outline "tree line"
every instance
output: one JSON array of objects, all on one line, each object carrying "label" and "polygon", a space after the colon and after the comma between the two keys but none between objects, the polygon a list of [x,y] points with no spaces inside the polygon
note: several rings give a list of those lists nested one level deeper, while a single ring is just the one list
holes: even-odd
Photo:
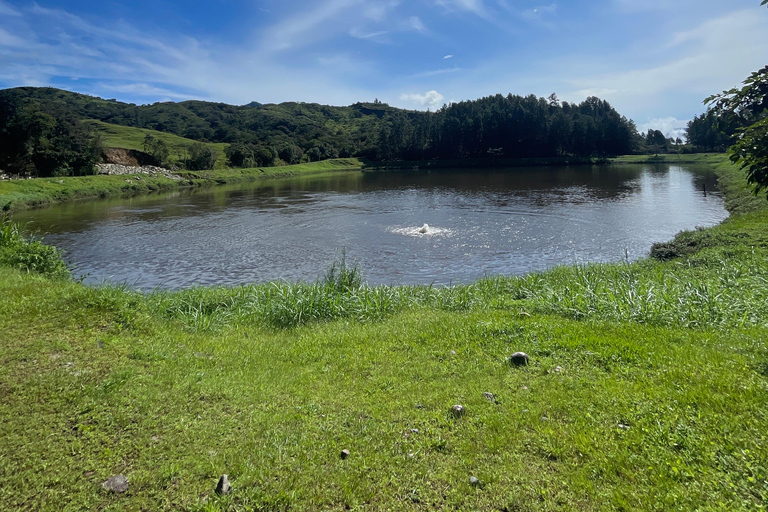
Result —
[{"label": "tree line", "polygon": [[[639,134],[634,123],[617,112],[607,101],[592,96],[579,104],[560,101],[554,94],[547,98],[513,95],[498,95],[446,105],[435,112],[401,110],[378,101],[339,107],[300,103],[231,105],[198,101],[159,103],[139,106],[50,88],[24,88],[0,90],[0,107],[6,112],[0,121],[0,133],[5,141],[0,148],[0,168],[42,176],[91,173],[99,153],[99,136],[77,120],[89,119],[168,132],[202,142],[229,142],[224,156],[231,167],[252,167],[291,164],[332,158],[357,156],[376,161],[466,159],[581,157],[600,157],[658,150],[652,140],[657,134]],[[212,167],[216,157],[202,144],[190,145],[182,164],[191,169]],[[162,141],[151,136],[144,141],[143,148],[157,166],[167,163],[167,149]],[[44,159],[58,153],[60,159]]]}]

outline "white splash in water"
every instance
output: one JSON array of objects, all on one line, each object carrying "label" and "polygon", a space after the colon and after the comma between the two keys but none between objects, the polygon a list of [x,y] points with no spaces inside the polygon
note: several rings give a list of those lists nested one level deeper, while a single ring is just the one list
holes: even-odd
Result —
[{"label": "white splash in water", "polygon": [[391,227],[386,230],[392,233],[406,236],[419,237],[450,236],[453,232],[449,229],[430,226],[426,222],[423,226],[401,227]]}]

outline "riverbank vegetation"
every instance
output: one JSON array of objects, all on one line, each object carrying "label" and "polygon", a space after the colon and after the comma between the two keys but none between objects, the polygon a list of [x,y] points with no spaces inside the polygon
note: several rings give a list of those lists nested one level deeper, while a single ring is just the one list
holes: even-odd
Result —
[{"label": "riverbank vegetation", "polygon": [[242,169],[222,169],[198,171],[179,170],[175,173],[179,179],[174,179],[162,174],[102,175],[54,178],[39,178],[23,180],[0,180],[0,212],[8,212],[16,210],[37,207],[70,200],[101,198],[113,196],[129,195],[169,190],[186,187],[196,187],[253,180],[290,177],[305,174],[315,174],[343,170],[354,170],[362,168],[363,163],[357,159],[335,159],[318,162],[281,167]]},{"label": "riverbank vegetation", "polygon": [[[768,500],[767,392],[768,388],[768,207],[746,190],[738,169],[720,155],[716,167],[733,216],[718,227],[681,234],[673,243],[685,248],[677,257],[626,263],[564,267],[523,277],[494,277],[458,287],[365,287],[365,270],[342,262],[315,283],[286,283],[141,294],[119,286],[86,287],[32,261],[58,261],[54,250],[36,258],[18,258],[27,243],[11,223],[4,223],[0,238],[0,358],[0,479],[0,508],[12,510],[345,510],[763,510]],[[100,485],[116,473],[126,475],[130,488],[119,495]],[[507,358],[520,349],[530,356],[529,366],[511,367]],[[234,490],[226,496],[213,492],[221,474],[227,474]],[[454,404],[464,405],[464,415],[452,414]]]}]

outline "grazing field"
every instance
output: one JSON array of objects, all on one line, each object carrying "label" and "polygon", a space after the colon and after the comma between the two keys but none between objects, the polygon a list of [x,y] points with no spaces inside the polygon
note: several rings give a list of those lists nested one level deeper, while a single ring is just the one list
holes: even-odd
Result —
[{"label": "grazing field", "polygon": [[[0,432],[0,509],[7,510],[590,510],[764,510],[768,501],[768,227],[768,203],[744,191],[742,178],[724,156],[712,158],[733,216],[718,227],[684,233],[655,251],[666,260],[646,259],[636,263],[564,267],[524,277],[494,277],[458,287],[367,287],[364,268],[349,267],[343,259],[313,284],[286,283],[141,294],[119,287],[88,288],[63,276],[57,251],[27,240],[7,221],[0,231]],[[122,473],[130,484],[124,494],[105,490],[101,483]],[[531,356],[528,366],[510,366],[509,356],[519,350]],[[213,491],[222,474],[228,475],[233,491],[221,496]],[[460,403],[463,415],[451,410]]]},{"label": "grazing field", "polygon": [[[156,139],[161,140],[166,144],[169,150],[169,163],[174,163],[185,158],[189,146],[198,142],[194,140],[185,138],[174,134],[155,130],[126,126],[90,119],[83,122],[91,126],[94,131],[100,135],[104,147],[130,149],[143,151],[143,144],[146,135],[150,135]],[[224,169],[226,162],[225,150],[230,145],[226,143],[212,143],[208,142],[204,145],[213,150],[217,156],[216,169]]]}]

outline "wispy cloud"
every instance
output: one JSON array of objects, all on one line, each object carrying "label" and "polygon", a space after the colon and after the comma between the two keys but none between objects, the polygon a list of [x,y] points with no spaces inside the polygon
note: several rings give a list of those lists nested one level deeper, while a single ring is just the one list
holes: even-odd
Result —
[{"label": "wispy cloud", "polygon": [[[303,10],[299,13],[267,29],[264,34],[261,41],[263,47],[276,51],[305,46],[325,37],[330,37],[336,24],[332,23],[335,19],[345,14],[351,7],[361,5],[361,0],[324,0],[312,10]],[[368,9],[368,13],[374,12]]]},{"label": "wispy cloud", "polygon": [[451,54],[448,54],[443,57],[444,60],[451,59],[455,56]]},{"label": "wispy cloud", "polygon": [[483,1],[484,0],[435,0],[435,4],[442,7],[447,10],[452,12],[459,11],[466,11],[471,12],[483,18],[488,17],[488,11]]},{"label": "wispy cloud", "polygon": [[[763,64],[768,48],[764,35],[768,26],[766,19],[758,16],[751,10],[742,10],[720,18],[710,20],[691,30],[673,34],[665,41],[656,44],[668,56],[667,60],[654,66],[632,69],[588,77],[573,78],[567,81],[576,87],[573,94],[579,98],[595,93],[624,104],[646,102],[653,97],[657,103],[664,97],[664,107],[675,109],[674,93],[696,94],[703,98],[710,94],[735,85],[733,77],[742,77]],[[742,41],[753,41],[746,46]],[[627,63],[632,60],[627,56]]]},{"label": "wispy cloud", "polygon": [[427,31],[426,27],[418,16],[410,16],[405,23],[405,27],[413,30],[417,32],[424,33]]},{"label": "wispy cloud", "polygon": [[0,0],[0,16],[7,16],[20,17],[22,14],[11,6],[5,3]]}]

